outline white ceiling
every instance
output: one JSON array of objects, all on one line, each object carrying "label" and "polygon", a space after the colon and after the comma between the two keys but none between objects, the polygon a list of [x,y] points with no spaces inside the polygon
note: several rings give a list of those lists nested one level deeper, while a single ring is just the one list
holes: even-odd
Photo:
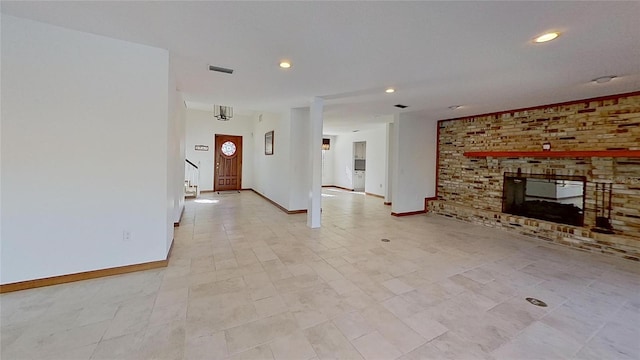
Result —
[{"label": "white ceiling", "polygon": [[[308,106],[314,96],[325,98],[325,133],[332,134],[366,128],[372,123],[389,121],[390,115],[401,110],[392,107],[399,103],[410,106],[402,111],[418,111],[427,119],[442,119],[640,90],[640,2],[344,2],[220,2],[216,1],[126,2],[119,1],[51,2],[1,1],[1,12],[8,14],[169,50],[178,85],[189,107],[209,109],[214,103],[234,106],[239,112],[282,111],[295,107]],[[544,44],[531,44],[531,38],[549,30],[558,30],[563,33],[557,40]],[[208,64],[235,69],[232,75],[209,72]],[[595,85],[590,80],[604,75],[618,75],[612,82]],[[286,57],[294,66],[288,70],[279,69],[278,63]],[[394,94],[383,93],[389,85],[397,89]],[[454,112],[447,107],[459,104],[464,106]]]}]

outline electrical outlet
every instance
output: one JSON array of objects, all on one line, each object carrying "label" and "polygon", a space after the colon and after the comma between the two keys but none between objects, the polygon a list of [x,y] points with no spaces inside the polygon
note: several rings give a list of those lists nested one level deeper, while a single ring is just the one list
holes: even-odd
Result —
[{"label": "electrical outlet", "polygon": [[127,242],[131,240],[131,233],[132,232],[124,230],[126,231],[123,231],[123,241]]}]

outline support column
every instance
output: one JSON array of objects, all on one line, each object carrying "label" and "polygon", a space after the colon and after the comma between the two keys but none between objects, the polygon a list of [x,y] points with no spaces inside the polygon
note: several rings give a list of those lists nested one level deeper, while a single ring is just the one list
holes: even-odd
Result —
[{"label": "support column", "polygon": [[394,130],[394,123],[386,123],[386,133],[385,172],[385,183],[386,183],[384,196],[384,200],[385,204],[390,204],[392,201],[392,188],[393,180],[392,164],[394,164],[394,136],[393,138]]},{"label": "support column", "polygon": [[309,165],[310,163],[309,200],[307,216],[307,226],[311,228],[319,228],[321,225],[321,200],[322,178],[322,143],[323,121],[323,99],[318,97],[314,98],[310,108]]},{"label": "support column", "polygon": [[391,168],[390,166],[391,174],[391,193],[393,198],[391,208],[391,213],[403,212],[398,210],[400,205],[399,181],[402,174],[400,174],[400,150],[399,152],[400,144],[399,140],[400,126],[400,114],[394,114],[393,129],[391,139]]}]

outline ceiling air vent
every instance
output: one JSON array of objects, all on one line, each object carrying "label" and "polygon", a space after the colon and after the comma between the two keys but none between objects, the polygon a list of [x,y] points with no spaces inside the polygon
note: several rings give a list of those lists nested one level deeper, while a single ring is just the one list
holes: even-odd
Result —
[{"label": "ceiling air vent", "polygon": [[398,104],[394,105],[394,106],[398,108],[403,109],[408,107],[407,105]]},{"label": "ceiling air vent", "polygon": [[225,73],[230,74],[232,74],[234,70],[232,69],[231,69],[209,65],[209,70],[212,71]]}]

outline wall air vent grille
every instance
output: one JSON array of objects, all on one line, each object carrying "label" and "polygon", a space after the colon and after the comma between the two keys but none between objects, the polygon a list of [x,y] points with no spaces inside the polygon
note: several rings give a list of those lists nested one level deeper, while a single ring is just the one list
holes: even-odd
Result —
[{"label": "wall air vent grille", "polygon": [[230,74],[231,74],[235,71],[232,69],[231,69],[209,65],[209,70],[212,71],[225,73]]},{"label": "wall air vent grille", "polygon": [[394,106],[398,108],[403,109],[408,107],[407,105],[398,104],[394,105]]}]

